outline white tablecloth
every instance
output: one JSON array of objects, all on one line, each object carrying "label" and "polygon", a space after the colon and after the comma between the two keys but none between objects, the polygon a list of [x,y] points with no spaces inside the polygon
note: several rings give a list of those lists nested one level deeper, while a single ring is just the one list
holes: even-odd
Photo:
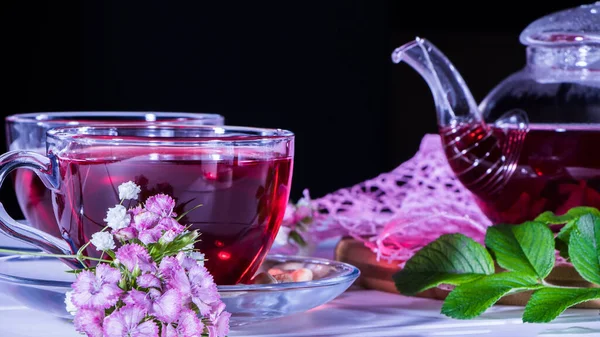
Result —
[{"label": "white tablecloth", "polygon": [[[441,301],[407,297],[370,290],[351,289],[331,302],[308,312],[236,328],[230,333],[230,337],[255,336],[278,336],[285,337],[318,336],[353,337],[420,336],[485,336],[492,337],[545,336],[600,336],[600,317],[597,310],[570,310],[550,324],[523,324],[520,319],[522,309],[518,307],[495,307],[478,319],[462,321],[449,319],[439,314]],[[19,305],[6,295],[0,295],[0,337],[73,337],[82,336],[75,332],[71,323],[36,310],[32,310]]]},{"label": "white tablecloth", "polygon": [[[477,336],[498,337],[563,336],[600,337],[600,315],[598,310],[570,309],[553,322],[548,324],[523,324],[521,320],[522,307],[495,306],[479,318],[472,320],[452,320],[440,314],[441,301],[403,296],[353,287],[331,302],[307,312],[236,328],[230,333],[230,337],[263,336],[299,337],[308,336],[363,337],[392,337],[409,336],[414,337],[437,336]],[[16,302],[0,290],[0,337],[82,337],[74,329],[71,322],[57,318],[41,311],[29,309]],[[321,257],[332,258],[332,245],[324,245],[314,254]],[[9,246],[4,237],[0,234],[0,245]]]}]

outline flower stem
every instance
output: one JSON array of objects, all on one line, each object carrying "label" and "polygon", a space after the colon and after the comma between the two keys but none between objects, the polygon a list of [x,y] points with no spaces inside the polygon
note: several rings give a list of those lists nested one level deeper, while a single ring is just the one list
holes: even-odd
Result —
[{"label": "flower stem", "polygon": [[89,260],[101,262],[108,263],[112,263],[112,261],[107,260],[99,258],[95,258],[83,256],[82,258],[85,260]]},{"label": "flower stem", "polygon": [[5,253],[19,255],[40,256],[48,257],[67,258],[77,258],[77,256],[75,255],[68,255],[54,254],[50,254],[42,252],[20,251],[21,250],[0,249],[0,253]]},{"label": "flower stem", "polygon": [[41,252],[36,252],[24,251],[5,249],[0,249],[0,253],[5,253],[9,254],[22,255],[36,256],[47,257],[63,258],[72,259],[80,259],[96,261],[100,262],[111,263],[111,261],[105,259],[89,257],[84,256],[72,255],[52,254]]},{"label": "flower stem", "polygon": [[183,217],[192,211],[204,205],[200,204],[199,204],[197,205],[191,209],[185,212],[176,218],[175,219],[176,221],[180,221]]}]

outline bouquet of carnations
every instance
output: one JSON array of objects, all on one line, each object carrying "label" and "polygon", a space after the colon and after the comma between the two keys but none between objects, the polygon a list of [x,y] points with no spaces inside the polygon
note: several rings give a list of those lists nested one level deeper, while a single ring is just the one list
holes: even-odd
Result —
[{"label": "bouquet of carnations", "polygon": [[[137,200],[141,188],[129,180],[118,187],[120,203],[108,209],[105,220],[107,224],[101,231],[93,234],[89,243],[81,248],[76,255],[85,268],[73,271],[77,277],[65,299],[68,311],[73,315],[76,330],[90,337],[194,337],[199,336],[222,337],[228,334],[230,313],[225,311],[225,305],[221,300],[212,276],[204,266],[204,255],[193,248],[200,234],[178,222],[185,214],[178,215],[174,213],[175,201],[169,195],[159,194],[150,197],[142,204],[127,209],[123,204],[125,200]],[[102,252],[99,258],[88,257],[83,254],[90,244]],[[86,260],[95,261],[95,265],[86,264]]]}]

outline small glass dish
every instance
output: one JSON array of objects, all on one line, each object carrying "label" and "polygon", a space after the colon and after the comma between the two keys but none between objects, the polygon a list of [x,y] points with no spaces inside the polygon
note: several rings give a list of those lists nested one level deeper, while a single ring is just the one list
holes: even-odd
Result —
[{"label": "small glass dish", "polygon": [[[306,311],[331,301],[350,287],[360,274],[358,268],[345,263],[319,258],[279,255],[271,255],[266,258],[259,272],[283,263],[292,263],[296,266],[312,269],[316,278],[311,281],[279,283],[275,284],[227,285],[218,287],[222,300],[226,305],[226,310],[232,314],[229,326],[233,327],[251,323],[290,315]],[[20,255],[13,255],[0,258],[0,290],[25,306],[67,319],[74,318],[66,311],[64,300],[66,292],[70,290],[75,275],[64,272],[70,269],[66,265],[55,258]]]}]

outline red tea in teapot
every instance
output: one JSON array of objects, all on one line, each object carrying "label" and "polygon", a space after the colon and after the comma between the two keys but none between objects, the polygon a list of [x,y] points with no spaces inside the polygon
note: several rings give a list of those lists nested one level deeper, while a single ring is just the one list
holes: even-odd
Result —
[{"label": "red tea in teapot", "polygon": [[[597,150],[600,145],[600,127],[589,125],[530,124],[526,132],[514,129],[503,129],[492,125],[486,126],[469,124],[451,131],[447,129],[441,131],[449,160],[453,153],[461,153],[461,157],[448,161],[459,178],[473,192],[480,207],[493,223],[520,223],[527,220],[531,220],[544,211],[552,211],[561,215],[574,206],[588,206],[600,208],[600,155]],[[501,157],[507,158],[514,154],[518,156],[511,167],[502,167]],[[478,167],[473,166],[475,161],[469,158],[479,158]],[[483,184],[496,187],[483,188]],[[472,157],[463,154],[470,152]]]},{"label": "red tea in teapot", "polygon": [[[580,67],[572,67],[547,50],[528,50],[528,64],[523,72],[511,76],[494,88],[479,106],[462,77],[445,55],[428,40],[418,37],[394,50],[392,60],[396,63],[405,62],[421,75],[432,92],[436,108],[438,125],[448,163],[459,180],[475,196],[480,207],[493,223],[518,223],[533,219],[543,211],[552,211],[561,215],[574,206],[600,207],[600,158],[594,153],[600,142],[600,124],[585,124],[598,119],[595,113],[598,103],[598,83],[594,76],[585,75],[597,70],[592,62],[582,62]],[[544,32],[546,23],[556,24],[557,20],[566,20],[562,13],[560,17],[543,19],[542,25],[525,33],[521,39],[537,38],[535,32]],[[587,47],[574,45],[567,55],[588,60]],[[584,8],[579,17],[573,16],[571,21],[588,23],[589,9]],[[577,76],[577,86],[570,86],[573,81],[570,76]],[[585,111],[573,110],[571,106],[583,106]],[[545,125],[538,121],[549,121]],[[511,100],[518,96],[518,101]]]}]

